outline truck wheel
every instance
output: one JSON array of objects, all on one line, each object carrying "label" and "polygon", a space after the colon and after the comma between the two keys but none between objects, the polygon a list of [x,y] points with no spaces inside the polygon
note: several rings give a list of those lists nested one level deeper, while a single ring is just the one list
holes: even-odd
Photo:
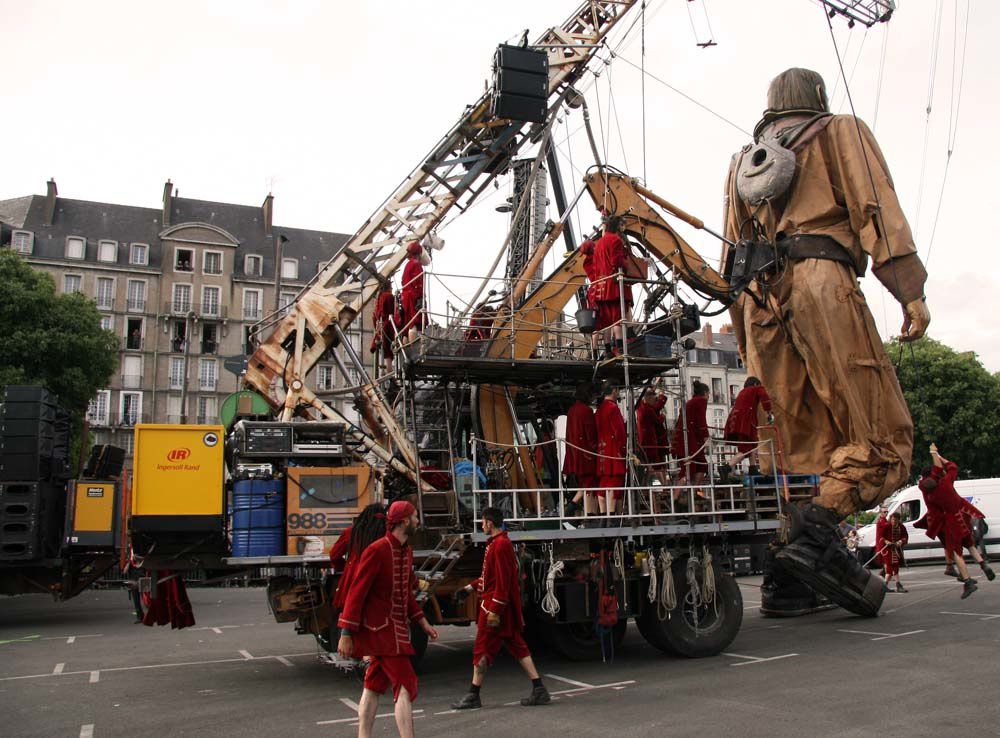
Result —
[{"label": "truck wheel", "polygon": [[[580,623],[552,623],[549,627],[549,642],[557,653],[572,661],[581,661],[596,660],[602,657],[601,643],[592,622]],[[604,646],[606,651],[612,646],[617,651],[624,639],[627,629],[627,619],[621,617],[611,631],[610,638],[606,636]]]},{"label": "truck wheel", "polygon": [[698,606],[697,611],[686,601],[689,588],[685,576],[686,561],[682,560],[673,568],[679,604],[664,621],[659,619],[655,604],[651,604],[636,621],[641,634],[650,644],[664,652],[688,658],[698,658],[717,655],[730,645],[738,633],[742,623],[743,603],[739,586],[733,577],[715,570],[716,595],[714,603]]}]

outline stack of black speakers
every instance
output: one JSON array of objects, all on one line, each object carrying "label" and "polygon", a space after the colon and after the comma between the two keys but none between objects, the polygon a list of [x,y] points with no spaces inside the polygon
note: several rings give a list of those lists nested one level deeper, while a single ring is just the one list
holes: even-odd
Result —
[{"label": "stack of black speakers", "polygon": [[69,474],[70,414],[59,404],[57,396],[43,387],[12,385],[3,389],[0,407],[0,561],[22,561],[57,556],[61,542],[66,500],[66,484]]},{"label": "stack of black speakers", "polygon": [[495,117],[535,123],[544,123],[548,110],[548,55],[546,51],[502,44],[496,51],[494,61],[494,94],[492,111]]}]

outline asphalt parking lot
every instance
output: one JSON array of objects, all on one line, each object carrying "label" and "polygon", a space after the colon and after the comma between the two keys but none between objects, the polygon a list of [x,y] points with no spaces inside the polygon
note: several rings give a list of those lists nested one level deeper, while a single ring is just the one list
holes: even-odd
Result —
[{"label": "asphalt parking lot", "polygon": [[[555,700],[549,707],[524,708],[515,703],[531,686],[510,658],[502,655],[483,686],[483,710],[455,713],[448,707],[469,685],[473,629],[446,627],[422,663],[416,719],[417,735],[466,736],[478,731],[515,736],[796,736],[1000,736],[1000,711],[993,696],[1000,634],[1000,580],[990,584],[980,577],[980,590],[967,600],[959,600],[960,586],[935,566],[903,571],[909,594],[889,594],[879,618],[862,620],[838,609],[791,620],[764,619],[756,611],[758,578],[740,579],[746,607],[742,632],[724,655],[695,661],[666,657],[648,646],[633,626],[612,663],[573,663],[544,652],[535,657]],[[319,659],[313,640],[270,618],[261,590],[191,589],[197,626],[181,631],[135,625],[125,593],[93,590],[66,604],[35,596],[0,599],[0,734],[9,738],[172,736],[344,736],[356,734],[355,709],[360,683]],[[376,735],[396,735],[388,700],[376,723]]]}]

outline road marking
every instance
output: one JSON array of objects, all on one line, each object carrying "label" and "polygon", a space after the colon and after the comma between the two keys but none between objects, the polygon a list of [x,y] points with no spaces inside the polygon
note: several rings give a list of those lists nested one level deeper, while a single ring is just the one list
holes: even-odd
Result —
[{"label": "road marking", "polygon": [[845,630],[841,629],[837,631],[839,632],[877,636],[870,639],[872,641],[878,641],[911,635],[926,632],[922,629],[895,634],[865,631],[851,630]]},{"label": "road marking", "polygon": [[595,685],[571,679],[550,673],[546,673],[545,677],[583,688],[590,689],[595,688]]},{"label": "road marking", "polygon": [[359,713],[360,709],[359,704],[347,698],[340,698],[340,701],[356,713]]},{"label": "road marking", "polygon": [[[65,640],[69,643],[73,643],[77,638],[102,637],[103,634],[78,634],[70,636],[51,636],[38,639],[41,640]],[[39,636],[31,636],[31,638],[39,638]]]},{"label": "road marking", "polygon": [[282,656],[274,656],[275,660],[284,665],[289,667],[293,667],[295,665],[291,661],[286,658]]},{"label": "road marking", "polygon": [[40,637],[37,635],[30,635],[19,638],[14,639],[0,640],[0,645],[4,645],[8,644],[17,643],[31,642],[39,639]]},{"label": "road marking", "polygon": [[239,650],[238,652],[242,655],[245,660],[253,660],[254,658],[248,651],[244,650]]},{"label": "road marking", "polygon": [[63,673],[65,665],[66,663],[62,662],[56,664],[52,673],[52,675],[58,675]]},{"label": "road marking", "polygon": [[98,683],[100,675],[100,670],[90,671],[89,679],[89,683],[93,684],[94,683]]},{"label": "road marking", "polygon": [[75,641],[76,636],[71,636],[67,638],[66,643],[69,644],[73,644]]},{"label": "road marking", "polygon": [[220,628],[216,627],[212,627],[211,630],[217,634],[221,635],[222,634],[222,630]]},{"label": "road marking", "polygon": [[746,659],[745,661],[730,664],[730,666],[741,666],[769,662],[798,656],[797,652],[770,657],[757,657],[732,653],[728,652],[724,652],[720,655],[728,656],[734,658]]},{"label": "road marking", "polygon": [[550,692],[550,695],[566,695],[571,697],[577,694],[593,690],[618,687],[631,685],[637,682],[634,680],[623,681],[598,685],[594,685]]},{"label": "road marking", "polygon": [[93,738],[94,732],[94,724],[86,724],[81,726],[79,738]]},{"label": "road marking", "polygon": [[[451,714],[454,714],[460,711],[452,709],[449,710],[433,713],[436,716]],[[505,703],[508,704],[519,704],[517,703]],[[480,708],[472,708],[475,709],[482,709]]]},{"label": "road marking", "polygon": [[453,651],[458,651],[459,649],[455,647],[442,642],[436,641],[432,641],[428,644],[435,646],[448,650]]},{"label": "road marking", "polygon": [[983,621],[996,619],[1000,618],[1000,614],[991,614],[979,613],[963,612],[941,611],[940,614],[967,616],[979,617]]},{"label": "road marking", "polygon": [[[103,672],[113,672],[154,669],[189,666],[199,666],[226,663],[244,663],[249,659],[242,658],[233,658],[171,663],[117,667],[110,667],[102,669]],[[68,676],[70,675],[89,674],[91,670],[85,670],[66,672],[60,670],[49,673],[4,677],[0,677],[0,682],[30,679],[45,678],[60,675]],[[288,654],[284,654],[283,658],[288,658],[310,656],[315,657],[315,651]],[[277,656],[265,656],[261,657],[251,657],[250,660],[258,660],[277,659]],[[63,664],[59,664],[57,668],[65,666]]]},{"label": "road marking", "polygon": [[[318,721],[317,720],[316,725],[325,725],[351,723],[358,724],[358,716],[334,720]],[[394,717],[394,712],[386,712],[388,713],[376,714],[375,719],[390,717]],[[414,719],[419,714],[425,712],[421,709],[413,710]]]}]

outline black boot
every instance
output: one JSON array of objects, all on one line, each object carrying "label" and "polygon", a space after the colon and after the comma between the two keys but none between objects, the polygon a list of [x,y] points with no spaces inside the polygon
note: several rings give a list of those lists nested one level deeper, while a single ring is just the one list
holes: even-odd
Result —
[{"label": "black boot", "polygon": [[887,591],[885,583],[862,566],[858,559],[851,555],[841,540],[838,525],[840,516],[834,511],[811,503],[798,510],[792,506],[785,507],[793,517],[789,542],[776,553],[775,559],[789,574],[838,605],[858,615],[873,617],[877,614]]},{"label": "black boot", "polygon": [[995,579],[996,575],[985,559],[979,564],[981,569],[988,581],[992,581]]},{"label": "black boot", "polygon": [[975,580],[970,577],[964,581],[963,591],[961,595],[961,599],[965,599],[968,597],[978,589],[978,587]]},{"label": "black boot", "polygon": [[772,543],[765,556],[763,570],[764,574],[760,591],[761,595],[760,613],[766,617],[795,617],[829,609],[835,606],[811,589],[805,584],[789,575],[774,559],[777,548]]},{"label": "black boot", "polygon": [[528,697],[522,698],[520,702],[522,706],[533,706],[549,704],[551,701],[551,697],[544,685],[533,686],[531,693]]},{"label": "black boot", "polygon": [[478,693],[470,691],[464,695],[462,699],[452,704],[451,709],[458,710],[477,709],[482,707],[480,696]]},{"label": "black boot", "polygon": [[906,593],[909,591],[908,590],[904,588],[901,582],[897,581],[895,591],[898,593]]},{"label": "black boot", "polygon": [[944,571],[944,575],[957,578],[960,576],[957,570],[953,564],[947,564]]},{"label": "black boot", "polygon": [[567,501],[564,505],[564,511],[565,517],[576,517],[579,513],[580,509],[580,505],[578,503],[571,501]]}]

